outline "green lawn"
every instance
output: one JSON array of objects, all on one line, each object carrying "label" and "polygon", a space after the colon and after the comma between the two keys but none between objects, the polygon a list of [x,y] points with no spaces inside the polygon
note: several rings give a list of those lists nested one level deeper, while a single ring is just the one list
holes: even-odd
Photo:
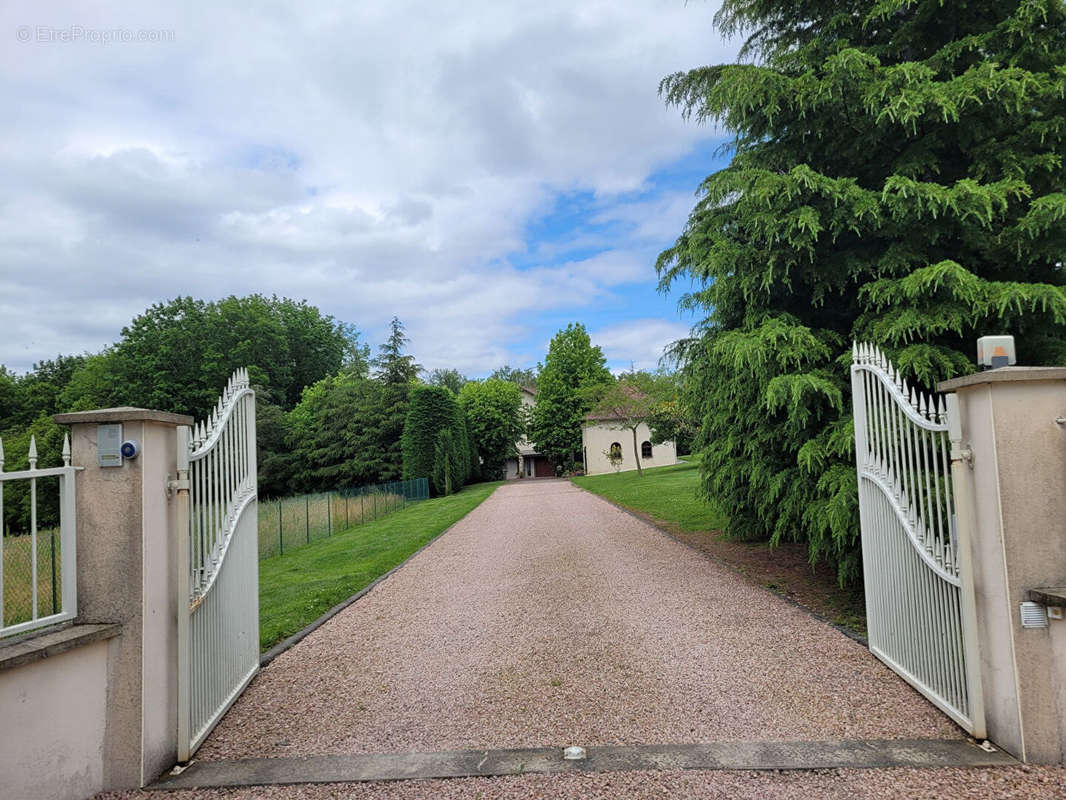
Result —
[{"label": "green lawn", "polygon": [[698,459],[686,456],[687,463],[647,469],[643,478],[635,471],[572,478],[575,484],[633,510],[649,514],[659,519],[675,523],[683,531],[710,531],[720,529],[727,519],[718,507],[697,496],[698,474]]},{"label": "green lawn", "polygon": [[716,505],[700,499],[696,493],[699,478],[698,457],[686,456],[687,463],[646,470],[643,479],[634,472],[574,478],[574,483],[631,510],[649,515],[659,524],[687,544],[719,561],[729,565],[752,581],[805,606],[821,616],[858,634],[866,635],[865,609],[861,590],[840,588],[834,570],[824,564],[811,565],[805,543],[784,542],[772,549],[766,542],[730,540],[721,532],[728,518]]},{"label": "green lawn", "polygon": [[403,561],[419,548],[437,536],[484,501],[501,482],[474,484],[451,496],[424,501],[379,520],[365,523],[304,546],[290,553],[261,560],[259,565],[260,601],[260,649],[265,650],[314,621],[326,611],[349,597]]}]

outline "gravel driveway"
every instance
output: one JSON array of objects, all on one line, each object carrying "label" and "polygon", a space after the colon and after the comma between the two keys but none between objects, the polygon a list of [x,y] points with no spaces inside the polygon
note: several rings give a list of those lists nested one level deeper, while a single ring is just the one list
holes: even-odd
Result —
[{"label": "gravel driveway", "polygon": [[387,580],[263,670],[197,754],[200,760],[240,757],[609,744],[654,744],[736,740],[861,739],[962,737],[963,732],[854,641],[596,497],[563,481],[543,480],[508,484]]}]

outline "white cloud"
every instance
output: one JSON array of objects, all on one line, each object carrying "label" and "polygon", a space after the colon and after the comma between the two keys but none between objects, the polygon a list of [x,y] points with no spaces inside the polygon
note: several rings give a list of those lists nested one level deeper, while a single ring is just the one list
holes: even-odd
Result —
[{"label": "white cloud", "polygon": [[666,347],[689,334],[690,326],[680,322],[661,319],[637,319],[589,332],[592,343],[601,347],[610,367],[616,372],[628,370],[631,366],[639,370],[653,370],[657,368]]},{"label": "white cloud", "polygon": [[[428,367],[451,366],[472,373],[521,357],[512,349],[542,312],[583,308],[628,282],[647,280],[654,251],[681,228],[692,193],[666,193],[633,203],[621,194],[642,190],[654,168],[681,156],[709,132],[685,123],[657,97],[657,80],[670,72],[732,57],[710,28],[713,7],[647,0],[619,3],[549,0],[534,4],[385,0],[268,6],[193,2],[166,9],[131,3],[42,4],[19,0],[0,9],[0,86],[11,114],[0,134],[0,362],[21,370],[58,352],[94,351],[116,339],[123,324],[150,304],[184,294],[207,298],[259,292],[302,297],[339,318],[357,324],[376,345],[393,314],[407,323],[416,357]],[[618,240],[589,239],[606,252],[562,262],[527,240],[526,224],[559,194],[576,190],[594,193],[600,221],[621,223],[627,232]],[[172,41],[124,43],[14,41],[21,25],[34,30],[172,30]],[[548,259],[545,265],[517,270],[508,256],[530,252]]]}]

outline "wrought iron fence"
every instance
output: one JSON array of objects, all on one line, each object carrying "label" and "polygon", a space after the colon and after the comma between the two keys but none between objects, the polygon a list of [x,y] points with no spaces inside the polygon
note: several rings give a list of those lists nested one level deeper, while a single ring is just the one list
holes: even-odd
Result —
[{"label": "wrought iron fence", "polygon": [[[5,472],[3,444],[0,440],[0,583],[0,636],[24,632],[73,619],[77,611],[76,587],[75,502],[74,477],[77,468],[70,466],[70,441],[65,436],[62,454],[64,466],[39,469],[35,437],[30,437],[27,457],[28,469]],[[5,515],[4,486],[9,487],[9,506]],[[50,484],[53,478],[58,480],[58,494]],[[59,522],[59,528],[52,527],[55,521]]]},{"label": "wrought iron fence", "polygon": [[308,494],[275,500],[259,501],[259,559],[282,554],[351,527],[378,519],[407,507],[410,503],[428,499],[429,487],[427,477],[342,489],[332,492]]}]

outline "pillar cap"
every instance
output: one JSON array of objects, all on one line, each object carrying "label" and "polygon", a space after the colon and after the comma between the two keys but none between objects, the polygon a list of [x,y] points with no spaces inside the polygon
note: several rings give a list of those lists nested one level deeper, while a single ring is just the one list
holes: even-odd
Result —
[{"label": "pillar cap", "polygon": [[939,383],[936,388],[941,392],[952,392],[962,388],[985,384],[1026,381],[1048,381],[1055,380],[1066,381],[1066,367],[1016,367],[1003,367],[947,380]]},{"label": "pillar cap", "polygon": [[155,410],[131,407],[117,407],[113,408],[58,414],[53,416],[54,422],[61,425],[114,423],[121,422],[146,421],[174,425],[194,425],[194,420],[191,416]]}]

